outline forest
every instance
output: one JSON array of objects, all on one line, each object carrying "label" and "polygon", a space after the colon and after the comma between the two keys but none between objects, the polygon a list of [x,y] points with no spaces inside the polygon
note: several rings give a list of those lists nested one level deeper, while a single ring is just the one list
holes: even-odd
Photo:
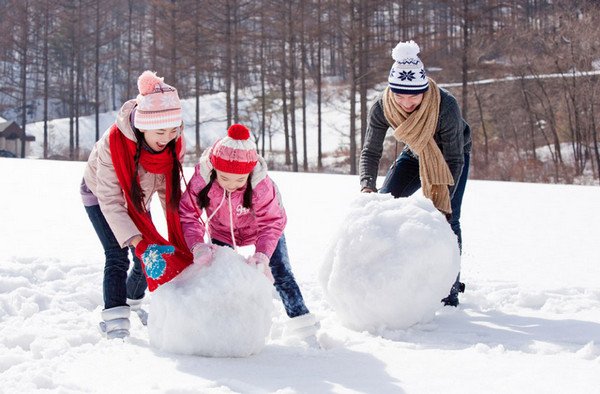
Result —
[{"label": "forest", "polygon": [[[347,145],[336,153],[344,157],[342,172],[356,174],[370,103],[385,85],[392,62],[391,51],[399,41],[415,40],[429,76],[456,96],[474,137],[470,177],[476,179],[557,183],[599,183],[600,155],[598,147],[600,55],[600,2],[592,0],[396,0],[0,0],[0,116],[26,127],[29,122],[69,118],[69,151],[64,155],[71,160],[88,159],[79,146],[79,117],[96,115],[96,140],[103,133],[98,122],[99,113],[113,110],[137,94],[136,77],[146,69],[159,71],[167,83],[177,87],[181,98],[197,100],[195,125],[196,144],[190,146],[196,155],[201,153],[200,135],[202,123],[208,115],[200,113],[199,99],[204,95],[225,92],[227,123],[250,122],[259,148],[264,153],[269,134],[285,134],[284,169],[292,171],[308,171],[306,133],[319,139],[317,161],[310,171],[332,171],[323,165],[321,106],[329,91],[341,96],[348,105]],[[305,113],[307,96],[316,97],[317,113]],[[393,149],[386,149],[381,168],[385,169],[395,158]],[[45,130],[44,158],[54,155]],[[306,117],[318,118],[318,127],[307,129]],[[274,115],[283,120],[275,125]]]}]

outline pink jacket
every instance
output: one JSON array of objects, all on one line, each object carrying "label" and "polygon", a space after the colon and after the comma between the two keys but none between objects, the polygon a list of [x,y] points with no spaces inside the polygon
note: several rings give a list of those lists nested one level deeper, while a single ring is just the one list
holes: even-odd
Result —
[{"label": "pink jacket", "polygon": [[[209,192],[210,203],[206,211],[206,216],[211,218],[208,224],[208,230],[210,237],[230,245],[234,245],[231,234],[230,219],[233,223],[233,232],[237,246],[255,245],[256,252],[261,252],[270,257],[275,249],[283,233],[287,220],[277,187],[267,175],[267,167],[263,158],[259,156],[259,161],[252,172],[253,206],[252,211],[243,207],[243,196],[246,186],[228,195],[215,179]],[[184,236],[190,250],[196,243],[204,242],[205,226],[199,221],[196,209],[201,213],[197,203],[197,194],[210,182],[210,175],[213,167],[209,159],[212,148],[208,148],[203,154],[195,168],[195,172],[189,183],[189,188],[182,196],[179,208],[180,218]],[[231,198],[231,205],[227,202]]]},{"label": "pink jacket", "polygon": [[[126,201],[112,162],[109,141],[110,128],[96,143],[89,157],[84,173],[85,184],[97,198],[101,209],[120,246],[125,247],[131,238],[141,233],[128,215]],[[165,204],[166,187],[164,175],[148,173],[141,165],[138,170],[141,187],[145,197],[144,204],[149,207],[153,196],[157,191],[164,210]],[[116,119],[116,125],[123,134],[132,141],[137,141],[130,121],[131,113],[136,105],[135,100],[130,100],[123,105]],[[180,156],[182,163],[185,153],[185,138],[182,138],[182,150]]]}]

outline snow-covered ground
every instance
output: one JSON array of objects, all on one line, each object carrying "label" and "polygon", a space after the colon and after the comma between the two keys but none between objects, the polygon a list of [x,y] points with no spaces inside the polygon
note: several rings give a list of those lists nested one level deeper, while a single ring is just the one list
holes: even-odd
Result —
[{"label": "snow-covered ground", "polygon": [[[286,234],[293,269],[309,308],[321,319],[324,349],[316,349],[285,339],[281,334],[285,319],[281,302],[274,300],[275,316],[267,344],[259,354],[244,358],[210,358],[172,354],[150,347],[147,328],[133,318],[131,337],[124,342],[103,340],[97,329],[102,301],[103,252],[79,199],[78,188],[85,163],[1,158],[0,171],[0,393],[54,392],[59,393],[107,392],[158,393],[593,393],[600,388],[600,222],[599,187],[469,181],[463,206],[463,237],[462,278],[468,287],[458,308],[442,307],[431,322],[400,330],[385,330],[377,334],[347,329],[327,302],[317,276],[329,245],[357,196],[359,187],[357,176],[275,172],[271,174],[280,187],[289,218]],[[144,300],[147,307],[151,303],[152,294]]]}]

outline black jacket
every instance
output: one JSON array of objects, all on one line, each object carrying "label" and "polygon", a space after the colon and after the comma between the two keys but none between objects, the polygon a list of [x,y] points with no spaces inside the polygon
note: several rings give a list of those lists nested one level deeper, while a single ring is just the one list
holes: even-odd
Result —
[{"label": "black jacket", "polygon": [[[450,198],[453,197],[455,187],[458,182],[463,169],[465,153],[470,153],[472,145],[470,127],[462,117],[459,106],[455,98],[446,90],[439,88],[441,97],[440,103],[438,124],[434,135],[434,139],[439,147],[446,161],[454,179],[454,186],[450,186]],[[385,117],[382,102],[383,94],[381,94],[370,110],[364,144],[360,158],[360,180],[361,188],[367,187],[375,191],[379,164],[383,150],[383,145],[387,132],[391,127]],[[404,151],[418,159],[417,155],[406,145]]]}]

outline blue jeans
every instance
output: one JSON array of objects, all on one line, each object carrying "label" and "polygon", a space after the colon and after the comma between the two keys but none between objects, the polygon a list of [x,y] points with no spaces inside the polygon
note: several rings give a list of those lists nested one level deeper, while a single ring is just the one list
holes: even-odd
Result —
[{"label": "blue jeans", "polygon": [[[384,181],[384,184],[379,193],[391,193],[395,198],[402,197],[408,197],[418,190],[421,186],[419,171],[419,161],[407,153],[403,152],[397,159],[388,172]],[[453,196],[451,200],[452,218],[449,223],[453,231],[457,237],[459,249],[462,254],[462,234],[460,225],[461,207],[467,181],[470,161],[470,155],[465,152],[464,159],[464,166]],[[457,296],[461,288],[460,277],[460,271],[456,280],[450,291],[451,296]]]},{"label": "blue jeans", "polygon": [[[283,233],[271,258],[269,264],[274,280],[274,285],[280,296],[287,314],[291,318],[309,313],[309,311],[304,302],[303,297],[293,275],[290,264],[285,237]],[[218,245],[231,247],[232,246],[213,238],[212,242]]]},{"label": "blue jeans", "polygon": [[[105,261],[103,285],[104,308],[109,309],[115,307],[127,305],[126,299],[128,298],[136,300],[144,297],[147,284],[140,259],[135,256],[134,248],[121,247],[114,235],[101,210],[98,205],[84,207],[105,251]],[[131,249],[134,263],[132,270],[128,273],[130,263],[128,255],[128,249]]]},{"label": "blue jeans", "polygon": [[[419,171],[419,161],[407,153],[403,152],[397,159],[386,175],[383,186],[379,193],[391,193],[395,198],[402,197],[408,197],[418,190],[421,186]],[[469,168],[470,158],[470,154],[464,154],[464,166],[453,196],[451,200],[452,218],[449,223],[453,231],[457,237],[460,250],[462,250],[462,236],[460,224],[461,207],[467,181]]]}]

